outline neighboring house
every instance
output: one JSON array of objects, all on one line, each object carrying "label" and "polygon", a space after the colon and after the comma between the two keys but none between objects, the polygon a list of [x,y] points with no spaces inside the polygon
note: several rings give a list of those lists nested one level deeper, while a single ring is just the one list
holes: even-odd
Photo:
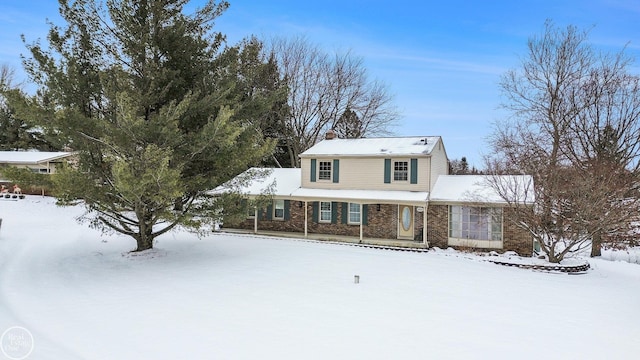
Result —
[{"label": "neighboring house", "polygon": [[0,166],[5,166],[5,165],[29,169],[34,172],[50,174],[55,173],[58,166],[72,157],[74,153],[72,152],[51,152],[29,151],[0,151]]},{"label": "neighboring house", "polygon": [[301,154],[301,169],[272,169],[267,176],[253,180],[238,189],[247,198],[252,199],[268,193],[272,200],[271,205],[250,211],[246,220],[232,227],[262,231],[298,232],[306,237],[310,233],[356,237],[363,243],[370,239],[393,239],[395,244],[403,240],[405,246],[425,247],[430,246],[458,246],[512,250],[522,254],[531,254],[533,244],[531,236],[505,221],[503,210],[506,204],[485,182],[484,176],[448,176],[448,160],[442,139],[437,136],[346,139],[337,139],[330,131],[325,139]]}]

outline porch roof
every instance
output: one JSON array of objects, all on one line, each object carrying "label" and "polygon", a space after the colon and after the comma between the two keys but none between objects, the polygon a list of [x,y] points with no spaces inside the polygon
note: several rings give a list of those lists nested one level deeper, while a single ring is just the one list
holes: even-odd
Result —
[{"label": "porch roof", "polygon": [[425,205],[429,196],[428,192],[401,191],[381,190],[334,189],[325,189],[299,188],[292,192],[291,197],[296,199],[309,200],[330,200],[354,202],[367,203],[369,204],[384,203],[396,204],[401,203],[406,204]]},{"label": "porch roof", "polygon": [[0,151],[0,163],[11,164],[26,164],[33,165],[61,159],[73,155],[73,152],[52,152],[30,151]]},{"label": "porch roof", "polygon": [[465,203],[481,203],[500,204],[513,203],[525,205],[532,204],[535,198],[533,184],[533,178],[528,175],[440,175],[435,184],[432,191],[430,201],[432,202]]}]

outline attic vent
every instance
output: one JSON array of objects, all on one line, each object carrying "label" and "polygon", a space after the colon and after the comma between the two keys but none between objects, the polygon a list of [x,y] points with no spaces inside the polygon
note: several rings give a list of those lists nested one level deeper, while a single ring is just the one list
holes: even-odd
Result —
[{"label": "attic vent", "polygon": [[426,144],[427,143],[427,139],[426,138],[422,138],[421,140],[420,138],[420,142]]}]

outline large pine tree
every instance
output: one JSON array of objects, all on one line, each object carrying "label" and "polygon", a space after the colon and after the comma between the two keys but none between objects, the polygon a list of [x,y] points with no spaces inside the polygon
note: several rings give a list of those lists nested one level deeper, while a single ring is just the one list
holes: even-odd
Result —
[{"label": "large pine tree", "polygon": [[253,118],[261,111],[269,111],[274,97],[239,96],[235,90],[242,79],[237,69],[244,44],[224,49],[224,35],[213,31],[213,21],[227,9],[229,3],[209,1],[189,15],[184,11],[188,0],[108,0],[104,3],[91,0],[60,0],[60,11],[67,27],[52,26],[48,38],[49,47],[45,48],[38,43],[28,44],[32,57],[25,62],[26,69],[40,86],[37,98],[38,110],[48,114],[42,117],[42,126],[56,131],[79,156],[79,166],[63,170],[56,178],[58,196],[64,199],[82,199],[90,211],[88,216],[94,225],[129,235],[137,240],[137,251],[153,248],[154,238],[181,224],[196,230],[206,218],[207,202],[203,200],[206,192],[267,157],[273,149],[273,141],[266,140]]}]

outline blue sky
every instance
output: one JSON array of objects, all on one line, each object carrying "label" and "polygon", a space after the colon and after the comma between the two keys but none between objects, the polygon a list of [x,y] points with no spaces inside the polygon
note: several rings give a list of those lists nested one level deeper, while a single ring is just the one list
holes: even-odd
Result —
[{"label": "blue sky", "polygon": [[[558,26],[575,25],[590,30],[590,42],[598,48],[607,51],[617,51],[627,44],[627,53],[640,60],[640,3],[636,0],[569,0],[471,1],[453,0],[445,1],[333,1],[272,0],[267,1],[230,0],[231,8],[217,21],[216,29],[226,34],[231,44],[251,34],[264,38],[302,34],[328,51],[348,51],[363,57],[370,76],[386,82],[403,117],[394,131],[396,135],[442,135],[450,159],[467,156],[472,164],[481,166],[482,155],[487,153],[487,137],[491,134],[493,121],[507,116],[499,107],[501,101],[498,84],[502,73],[519,65],[519,57],[526,55],[526,42],[529,37],[540,34],[546,19],[552,19]],[[28,41],[45,40],[48,28],[46,18],[60,25],[56,0],[1,0],[0,5],[0,64],[8,64],[16,69],[18,80],[26,80],[21,69],[20,54],[27,53],[19,35],[24,34]],[[640,63],[635,63],[634,72],[640,73]]]}]

